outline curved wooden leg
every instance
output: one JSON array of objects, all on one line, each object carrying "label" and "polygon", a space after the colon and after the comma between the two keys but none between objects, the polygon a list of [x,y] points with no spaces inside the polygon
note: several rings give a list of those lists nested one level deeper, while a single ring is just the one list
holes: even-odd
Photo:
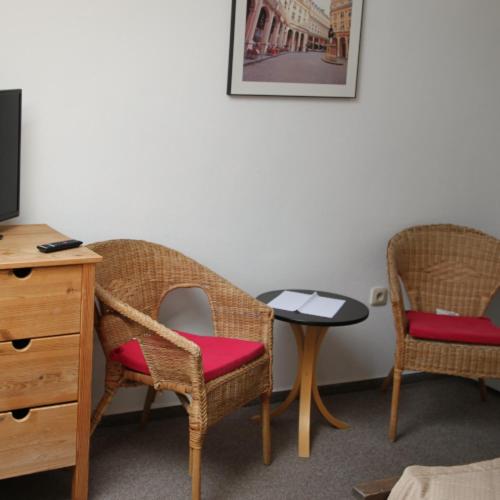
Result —
[{"label": "curved wooden leg", "polygon": [[484,378],[480,378],[479,377],[478,382],[480,393],[481,400],[483,401],[483,402],[487,400],[487,388],[485,384]]},{"label": "curved wooden leg", "polygon": [[107,386],[104,393],[95,410],[92,416],[91,425],[90,435],[92,435],[100,421],[107,407],[111,401],[119,386],[115,385],[111,386]]},{"label": "curved wooden leg", "polygon": [[262,430],[263,452],[263,461],[265,465],[269,465],[271,462],[271,439],[270,416],[270,394],[266,393],[261,395],[261,420]]},{"label": "curved wooden leg", "polygon": [[152,386],[148,386],[147,394],[145,400],[144,406],[141,418],[141,425],[144,426],[147,422],[149,419],[151,408],[151,406],[155,399],[157,391]]},{"label": "curved wooden leg", "polygon": [[290,326],[294,334],[297,348],[298,361],[297,362],[297,372],[294,384],[291,390],[284,401],[276,408],[271,413],[271,417],[273,418],[278,416],[285,412],[288,408],[298,396],[301,382],[301,369],[304,350],[304,335],[302,327],[300,325],[291,323]]},{"label": "curved wooden leg", "polygon": [[326,419],[329,424],[338,429],[344,430],[350,428],[349,424],[333,416],[328,410],[322,401],[320,396],[318,390],[317,386],[313,386],[313,394],[314,400],[322,416]]},{"label": "curved wooden leg", "polygon": [[389,373],[382,384],[381,389],[382,392],[386,392],[393,379],[394,371],[394,367],[392,367]]},{"label": "curved wooden leg", "polygon": [[[319,393],[318,387],[316,381],[316,369],[315,367],[313,376],[312,391],[313,399],[319,411],[329,424],[338,429],[348,429],[349,425],[333,416],[328,410],[324,404]],[[317,339],[314,366],[316,367],[317,360],[319,352],[320,346],[324,337],[327,332],[326,327],[320,334]]]},{"label": "curved wooden leg", "polygon": [[398,411],[399,403],[400,392],[401,378],[401,370],[397,368],[394,368],[393,389],[392,395],[391,412],[390,420],[389,439],[394,442],[397,436]]},{"label": "curved wooden leg", "polygon": [[[304,334],[301,325],[291,323],[290,325],[295,337],[298,358],[297,367],[297,374],[292,388],[284,401],[280,404],[270,413],[270,417],[273,418],[278,416],[285,412],[288,408],[295,400],[298,397],[299,393],[301,377],[301,367],[303,355]],[[255,415],[251,417],[254,420],[258,420],[262,417],[259,415]]]},{"label": "curved wooden leg", "polygon": [[300,397],[299,416],[299,440],[298,453],[299,457],[306,458],[310,456],[310,420],[311,402],[313,379],[315,368],[315,355],[318,336],[321,335],[322,328],[309,326],[306,331],[304,346],[304,350],[301,367]]}]

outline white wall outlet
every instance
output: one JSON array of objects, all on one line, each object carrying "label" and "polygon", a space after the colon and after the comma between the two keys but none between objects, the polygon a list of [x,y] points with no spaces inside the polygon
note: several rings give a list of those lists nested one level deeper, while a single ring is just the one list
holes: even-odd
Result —
[{"label": "white wall outlet", "polygon": [[373,287],[370,291],[370,305],[375,306],[382,306],[386,304],[387,302],[388,296],[388,292],[387,288],[379,287]]}]

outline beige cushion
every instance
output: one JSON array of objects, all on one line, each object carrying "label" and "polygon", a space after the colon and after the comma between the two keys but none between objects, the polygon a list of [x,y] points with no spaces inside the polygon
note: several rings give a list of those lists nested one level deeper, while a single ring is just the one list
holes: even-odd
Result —
[{"label": "beige cushion", "polygon": [[409,466],[405,469],[401,477],[392,490],[388,500],[500,500],[500,458],[495,459],[461,466],[439,467]]}]

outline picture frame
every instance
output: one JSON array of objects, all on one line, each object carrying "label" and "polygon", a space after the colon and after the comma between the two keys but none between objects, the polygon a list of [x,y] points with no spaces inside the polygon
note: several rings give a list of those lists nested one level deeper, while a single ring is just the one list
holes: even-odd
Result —
[{"label": "picture frame", "polygon": [[358,64],[363,5],[363,0],[232,0],[230,47],[227,91],[228,95],[319,97],[341,97],[352,98],[356,96]]}]

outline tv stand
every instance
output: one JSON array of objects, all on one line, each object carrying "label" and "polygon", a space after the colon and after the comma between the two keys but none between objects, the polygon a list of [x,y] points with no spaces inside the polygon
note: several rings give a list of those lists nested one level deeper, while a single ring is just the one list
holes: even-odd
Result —
[{"label": "tv stand", "polygon": [[95,264],[101,260],[100,256],[86,248],[71,249],[53,254],[43,254],[37,250],[36,245],[68,238],[45,225],[9,225],[0,227],[5,237],[0,243],[0,479],[67,467],[73,468],[72,500],[84,500],[88,499],[88,484],[94,293]]}]

